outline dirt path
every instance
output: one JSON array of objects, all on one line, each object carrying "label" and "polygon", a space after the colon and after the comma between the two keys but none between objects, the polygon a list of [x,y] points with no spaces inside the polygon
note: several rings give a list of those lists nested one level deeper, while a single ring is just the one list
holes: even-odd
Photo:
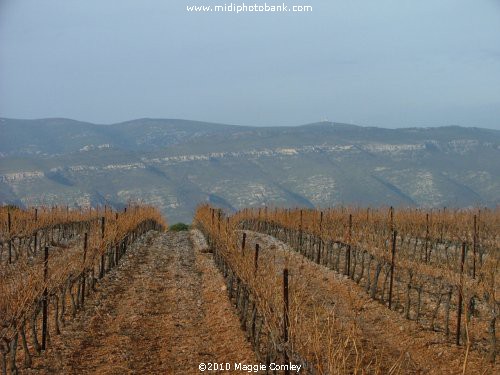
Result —
[{"label": "dirt path", "polygon": [[203,362],[236,362],[255,363],[255,357],[240,328],[238,320],[224,290],[223,278],[216,270],[210,255],[195,251],[188,232],[149,235],[146,241],[127,256],[118,269],[110,273],[100,285],[100,291],[81,314],[68,325],[61,336],[54,338],[52,348],[47,354],[37,373],[93,374],[199,374],[198,365]]}]

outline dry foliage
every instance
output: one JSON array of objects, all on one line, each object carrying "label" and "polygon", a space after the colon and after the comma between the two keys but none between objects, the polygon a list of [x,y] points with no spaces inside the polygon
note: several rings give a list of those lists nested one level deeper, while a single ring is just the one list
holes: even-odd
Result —
[{"label": "dry foliage", "polygon": [[[405,315],[405,304],[408,299],[418,300],[418,309],[408,304],[408,318],[412,317],[425,329],[424,324],[430,324],[433,332],[443,329],[435,322],[446,319],[444,295],[451,288],[454,298],[449,300],[447,328],[452,336],[457,326],[458,295],[463,301],[461,339],[468,351],[478,349],[474,359],[482,362],[480,353],[487,351],[495,369],[496,338],[498,306],[498,279],[496,275],[500,259],[498,250],[500,210],[466,211],[438,211],[344,208],[324,210],[246,209],[228,218],[218,210],[206,205],[198,208],[195,221],[233,270],[255,292],[259,309],[265,317],[272,343],[279,349],[288,346],[291,355],[312,365],[318,373],[412,373],[412,362],[406,358],[403,351],[399,360],[385,353],[383,347],[376,351],[365,341],[357,317],[335,315],[336,307],[327,293],[336,294],[328,287],[310,282],[318,279],[317,270],[304,258],[268,248],[260,250],[257,272],[254,263],[255,251],[251,248],[241,249],[241,227],[273,235],[296,247],[305,245],[297,240],[299,233],[302,241],[310,241],[309,250],[314,251],[319,243],[319,263],[326,266],[335,246],[339,249],[348,247],[352,250],[353,262],[363,253],[363,258],[375,260],[367,266],[374,273],[377,264],[387,278],[377,280],[377,297],[385,303],[385,284],[390,272],[392,236],[397,230],[396,243],[394,301],[393,309]],[[290,269],[290,337],[288,343],[283,342],[283,268]],[[362,299],[352,296],[345,296],[354,312],[363,310]],[[366,280],[366,273],[354,278],[358,270],[355,263],[346,274],[360,284]],[[462,243],[467,247],[461,272]],[[450,352],[463,353],[460,346]],[[413,296],[407,297],[408,289]]]},{"label": "dry foliage", "polygon": [[[5,353],[15,351],[19,333],[24,336],[27,321],[31,320],[35,332],[41,303],[45,298],[56,306],[56,331],[60,319],[64,319],[64,310],[66,306],[66,296],[70,294],[74,310],[79,304],[83,294],[82,285],[88,284],[88,288],[92,287],[96,277],[94,270],[104,266],[111,267],[115,265],[121,248],[127,246],[136,236],[153,226],[158,229],[167,227],[167,224],[157,209],[147,206],[134,206],[121,213],[107,209],[102,211],[92,210],[72,210],[57,208],[42,208],[25,210],[9,208],[0,208],[0,297],[0,352],[3,356],[5,366]],[[87,246],[84,245],[84,233],[87,237]],[[47,263],[44,256],[48,257]]]}]

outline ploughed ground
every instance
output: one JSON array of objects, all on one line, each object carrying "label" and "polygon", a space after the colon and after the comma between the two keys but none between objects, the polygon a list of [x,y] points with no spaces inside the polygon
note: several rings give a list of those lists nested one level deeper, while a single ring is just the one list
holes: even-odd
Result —
[{"label": "ploughed ground", "polygon": [[[123,258],[120,265],[110,272],[98,284],[98,291],[86,299],[85,308],[72,319],[68,319],[59,336],[52,335],[45,355],[35,356],[32,370],[21,369],[21,373],[36,374],[200,374],[199,363],[232,363],[254,364],[259,363],[242,330],[235,310],[228,298],[224,279],[213,263],[212,254],[206,253],[200,231],[187,232],[147,233]],[[262,247],[262,262],[267,258],[279,263],[286,258],[289,265],[310,282],[311,288],[324,303],[333,307],[340,322],[355,322],[356,330],[352,332],[367,358],[375,358],[385,364],[391,374],[462,374],[465,366],[465,374],[496,374],[499,366],[487,364],[473,351],[465,357],[465,351],[443,340],[439,334],[422,330],[415,322],[410,322],[371,299],[351,281],[290,251],[288,246],[272,237],[248,231],[248,243],[251,248],[258,242]],[[232,374],[248,372],[231,371]]]},{"label": "ploughed ground", "polygon": [[150,232],[135,249],[127,253],[119,267],[110,272],[99,284],[97,292],[87,300],[85,310],[79,313],[75,319],[69,319],[60,336],[52,336],[48,351],[44,356],[35,358],[33,369],[24,371],[31,373],[56,374],[199,374],[199,363],[231,363],[240,362],[250,364],[256,363],[255,355],[245,337],[234,309],[228,299],[222,276],[215,267],[211,254],[196,250],[188,232],[176,232],[158,233]]}]

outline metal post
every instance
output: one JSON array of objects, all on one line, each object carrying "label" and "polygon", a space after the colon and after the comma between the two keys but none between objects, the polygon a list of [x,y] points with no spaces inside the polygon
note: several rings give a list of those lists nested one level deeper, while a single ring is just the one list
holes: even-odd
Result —
[{"label": "metal post", "polygon": [[458,290],[458,296],[457,319],[456,341],[456,345],[460,345],[461,323],[462,310],[463,292],[463,272],[465,260],[466,244],[467,243],[463,242],[462,245],[461,268],[460,266],[460,284]]},{"label": "metal post", "polygon": [[[287,351],[287,344],[289,339],[288,335],[289,335],[289,296],[288,273],[288,269],[285,268],[283,272],[283,287],[284,303],[283,326],[283,341],[285,345],[284,348],[284,364],[288,365],[289,359]],[[285,370],[285,375],[289,375],[290,373],[289,369]]]},{"label": "metal post", "polygon": [[389,298],[388,305],[389,309],[391,309],[392,303],[392,299],[393,283],[394,275],[395,261],[396,245],[397,231],[393,232],[392,244],[392,248],[391,267],[390,283],[389,288]]},{"label": "metal post", "polygon": [[428,257],[428,250],[429,232],[429,215],[430,214],[426,213],[426,230],[425,247],[425,259],[426,263],[430,261],[430,260]]},{"label": "metal post", "polygon": [[82,284],[82,292],[81,290],[82,295],[81,300],[82,306],[84,305],[85,295],[86,274],[86,258],[88,243],[88,235],[86,232],[84,235],[84,242],[83,261],[83,265]]},{"label": "metal post", "polygon": [[101,238],[104,238],[105,234],[105,217],[103,217],[105,216],[101,217]]},{"label": "metal post", "polygon": [[44,288],[42,302],[42,344],[41,349],[44,350],[46,349],[47,332],[48,310],[48,290],[47,286],[48,276],[48,264],[49,250],[48,246],[45,246],[44,255]]},{"label": "metal post", "polygon": [[8,263],[11,264],[12,260],[12,242],[11,235],[12,237],[11,228],[11,217],[10,208],[8,211],[8,252]]},{"label": "metal post", "polygon": [[254,275],[256,275],[257,274],[258,266],[259,248],[260,250],[259,244],[256,244],[255,248],[254,263]]},{"label": "metal post", "polygon": [[344,274],[348,276],[350,275],[351,261],[351,245],[352,225],[352,214],[349,214],[348,229],[346,248],[345,261],[345,267]]},{"label": "metal post", "polygon": [[477,217],[478,216],[474,215],[474,221],[473,225],[474,225],[473,231],[474,229],[473,240],[473,274],[472,276],[475,280],[476,274],[476,263],[477,243]]},{"label": "metal post", "polygon": [[[104,277],[105,267],[105,257],[103,253],[102,255],[101,253],[99,278],[103,278]],[[103,242],[105,235],[105,216],[101,217],[101,236],[102,242]]]},{"label": "metal post", "polygon": [[320,264],[321,260],[322,242],[323,241],[322,236],[322,231],[323,215],[323,211],[320,212],[319,232],[319,243],[318,247],[317,260],[316,259],[317,264]]},{"label": "metal post", "polygon": [[303,212],[304,211],[300,210],[300,216],[299,233],[299,252],[302,253],[303,235]]},{"label": "metal post", "polygon": [[392,205],[390,208],[390,230],[393,231],[394,229],[394,210]]}]

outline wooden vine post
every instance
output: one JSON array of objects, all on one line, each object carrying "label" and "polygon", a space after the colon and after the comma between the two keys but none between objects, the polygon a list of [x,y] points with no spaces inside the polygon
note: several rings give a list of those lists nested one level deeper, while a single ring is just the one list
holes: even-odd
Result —
[{"label": "wooden vine post", "polygon": [[42,340],[41,349],[46,351],[47,332],[48,310],[48,290],[47,286],[48,278],[48,266],[49,250],[48,246],[45,246],[44,255],[44,262],[43,266],[44,272],[44,287],[42,301]]},{"label": "wooden vine post", "polygon": [[[283,324],[283,336],[284,350],[283,348],[284,356],[284,364],[288,364],[289,360],[288,354],[287,349],[288,351],[289,331],[289,295],[288,274],[288,270],[286,267],[283,272],[283,291],[284,301]],[[289,371],[288,366],[284,373],[288,375],[290,374],[290,369]]]},{"label": "wooden vine post", "polygon": [[392,241],[391,262],[390,280],[389,289],[388,307],[391,309],[392,303],[393,279],[394,280],[395,259],[396,249],[396,245],[397,231],[393,231]]}]

